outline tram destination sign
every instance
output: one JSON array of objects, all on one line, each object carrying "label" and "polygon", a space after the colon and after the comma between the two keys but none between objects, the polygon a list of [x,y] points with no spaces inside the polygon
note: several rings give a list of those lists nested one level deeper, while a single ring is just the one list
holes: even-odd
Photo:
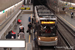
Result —
[{"label": "tram destination sign", "polygon": [[55,24],[55,21],[41,21],[41,24]]}]

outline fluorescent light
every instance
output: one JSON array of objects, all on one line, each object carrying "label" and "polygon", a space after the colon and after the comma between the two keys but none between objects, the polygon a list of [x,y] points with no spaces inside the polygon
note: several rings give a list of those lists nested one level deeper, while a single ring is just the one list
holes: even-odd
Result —
[{"label": "fluorescent light", "polygon": [[70,5],[72,5],[72,7],[75,6],[75,3],[68,2],[64,1],[58,1],[65,4],[68,3]]},{"label": "fluorescent light", "polygon": [[25,40],[10,40],[6,39],[8,40],[0,40],[0,47],[25,47]]}]

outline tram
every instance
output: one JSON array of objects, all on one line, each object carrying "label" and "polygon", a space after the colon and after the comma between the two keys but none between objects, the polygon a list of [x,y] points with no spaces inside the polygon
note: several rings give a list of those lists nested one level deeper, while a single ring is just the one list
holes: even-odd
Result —
[{"label": "tram", "polygon": [[[39,21],[40,28],[38,25],[37,27],[39,27],[39,29],[35,32],[37,36],[36,35],[38,45],[41,46],[56,46],[57,44],[58,39],[57,32],[57,17],[48,9],[44,6],[36,6],[35,9],[36,20]],[[38,8],[37,9],[37,7],[38,7]]]}]

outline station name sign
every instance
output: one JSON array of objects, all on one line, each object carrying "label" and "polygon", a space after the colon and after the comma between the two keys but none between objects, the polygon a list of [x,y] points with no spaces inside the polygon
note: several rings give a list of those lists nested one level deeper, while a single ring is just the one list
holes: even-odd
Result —
[{"label": "station name sign", "polygon": [[21,10],[30,10],[30,7],[21,7]]}]

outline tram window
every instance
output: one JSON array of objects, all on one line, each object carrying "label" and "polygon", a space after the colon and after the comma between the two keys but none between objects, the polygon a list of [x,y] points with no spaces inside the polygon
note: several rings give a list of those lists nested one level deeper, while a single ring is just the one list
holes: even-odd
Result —
[{"label": "tram window", "polygon": [[57,36],[56,35],[56,31],[54,27],[51,31],[50,29],[50,32],[46,32],[45,30],[42,30],[38,32],[38,36],[49,37]]},{"label": "tram window", "polygon": [[46,37],[52,37],[56,36],[56,33],[39,33],[39,36]]}]

